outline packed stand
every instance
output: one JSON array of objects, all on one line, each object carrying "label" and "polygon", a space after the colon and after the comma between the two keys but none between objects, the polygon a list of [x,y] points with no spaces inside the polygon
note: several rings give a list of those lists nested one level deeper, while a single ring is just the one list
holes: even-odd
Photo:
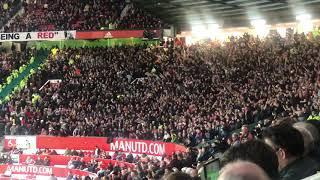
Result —
[{"label": "packed stand", "polygon": [[[103,136],[113,138],[119,137],[158,140],[169,142],[181,143],[187,146],[195,146],[208,140],[216,140],[216,143],[201,147],[193,157],[189,166],[194,167],[194,162],[204,162],[231,146],[231,148],[222,157],[223,167],[254,167],[265,174],[260,177],[271,178],[291,179],[306,177],[313,174],[318,170],[319,156],[317,150],[319,138],[307,132],[319,133],[318,122],[313,120],[319,120],[320,51],[318,39],[307,39],[302,35],[295,35],[291,38],[269,37],[263,41],[247,35],[240,38],[233,38],[222,46],[197,45],[164,49],[151,47],[125,47],[82,49],[63,49],[56,55],[51,55],[45,69],[38,71],[25,89],[2,108],[1,117],[6,124],[5,134],[35,134],[69,136]],[[161,160],[154,162],[140,163],[145,177],[157,177],[156,172],[162,164]],[[168,169],[164,168],[164,174],[171,172],[175,168],[183,170],[181,163],[186,157],[177,153],[171,157],[170,163],[175,162]],[[45,86],[40,92],[39,88],[49,79],[62,78],[61,84]],[[258,123],[252,132],[246,124]],[[230,133],[242,127],[241,133]],[[136,171],[130,172],[139,176],[139,165]],[[311,131],[305,121],[315,127]],[[271,159],[270,164],[265,165],[266,160],[261,158]],[[309,167],[301,173],[297,169]],[[253,139],[262,139],[265,143],[258,142]]]},{"label": "packed stand", "polygon": [[19,70],[20,67],[28,62],[30,57],[30,53],[29,50],[25,50],[27,51],[17,52],[15,51],[11,53],[1,52],[0,53],[0,84],[3,85],[6,81],[6,77],[8,77],[14,69],[15,70]]},{"label": "packed stand", "polygon": [[21,0],[1,0],[0,3],[0,28],[2,28],[17,12],[21,7]]},{"label": "packed stand", "polygon": [[140,9],[136,8],[131,8],[126,16],[122,18],[118,26],[119,29],[157,29],[162,27],[163,25],[162,21],[160,19],[153,16],[152,15],[145,12]]},{"label": "packed stand", "polygon": [[67,30],[93,30],[116,29],[153,29],[162,27],[162,22],[158,19],[144,12],[140,9],[135,7],[131,4],[127,13],[124,17],[120,17],[121,13],[127,4],[125,0],[119,0],[115,1],[111,0],[106,1],[100,0],[91,1],[89,0],[80,1],[72,0],[61,0],[55,1],[44,0],[40,1],[24,1],[24,7],[25,13],[16,17],[15,18],[10,25],[4,27],[4,32],[20,32],[43,31],[47,31],[58,30],[62,31]]},{"label": "packed stand", "polygon": [[21,16],[16,17],[13,22],[9,27],[5,27],[5,32],[20,32],[60,30],[62,31],[67,30],[100,30],[101,27],[109,27],[109,23],[117,24],[121,12],[125,5],[125,1],[121,0],[117,1],[107,0],[108,1],[101,0],[97,0],[93,1],[87,0],[80,1],[74,0],[59,0],[57,1],[44,0],[40,1],[29,1],[24,3],[25,13]]},{"label": "packed stand", "polygon": [[[313,42],[306,39],[302,36],[297,35],[292,43],[279,39],[268,39],[263,43],[249,36],[235,39],[221,47],[193,46],[186,48],[177,48],[166,51],[160,48],[128,47],[81,49],[69,49],[61,50],[57,56],[51,58],[49,63],[45,70],[40,72],[32,79],[27,88],[9,102],[3,109],[2,118],[7,123],[5,134],[41,134],[58,135],[119,137],[158,140],[180,143],[190,146],[194,146],[204,141],[215,139],[226,141],[232,131],[241,128],[243,124],[250,124],[254,122],[271,123],[273,119],[280,117],[293,117],[300,120],[307,119],[311,112],[318,114],[319,100],[319,50],[317,41]],[[62,78],[62,83],[57,87],[46,86],[42,91],[38,90],[48,78]],[[11,118],[15,119],[15,131],[11,132],[12,126]],[[34,93],[41,97],[36,101],[31,101]],[[23,125],[20,121],[21,116],[23,120]],[[9,116],[16,113],[14,117]]]}]

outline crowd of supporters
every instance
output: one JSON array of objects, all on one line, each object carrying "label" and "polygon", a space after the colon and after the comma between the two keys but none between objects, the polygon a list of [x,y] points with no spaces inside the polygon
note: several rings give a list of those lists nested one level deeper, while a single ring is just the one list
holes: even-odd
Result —
[{"label": "crowd of supporters", "polygon": [[149,14],[148,14],[140,9],[134,8],[132,8],[128,13],[128,15],[123,18],[120,22],[118,26],[119,29],[127,29],[125,28],[134,29],[155,29],[163,26],[161,20]]},{"label": "crowd of supporters", "polygon": [[19,0],[1,0],[0,3],[0,28],[2,28],[17,12],[21,7],[21,1]]},{"label": "crowd of supporters", "polygon": [[[180,180],[181,176],[188,180],[199,180],[203,170],[203,162],[209,159],[220,158],[220,166],[221,170],[215,169],[206,169],[208,179],[214,179],[208,172],[216,171],[215,173],[219,174],[219,180],[231,180],[235,178],[249,179],[250,177],[256,180],[299,180],[316,174],[320,167],[320,153],[319,149],[320,141],[320,122],[317,120],[309,120],[300,122],[293,118],[281,118],[276,120],[268,127],[264,127],[261,136],[247,139],[247,140],[231,146],[228,150],[221,155],[213,153],[208,156],[205,160],[202,160],[203,154],[208,152],[208,149],[203,150],[199,150],[198,154],[190,149],[185,152],[178,152],[170,156],[164,156],[160,158],[144,155],[132,155],[131,153],[125,154],[121,152],[115,152],[112,156],[97,147],[92,155],[90,160],[85,160],[86,155],[82,151],[66,150],[64,156],[71,156],[70,161],[64,165],[70,169],[78,169],[98,174],[99,179],[153,179]],[[50,155],[59,155],[53,150],[46,149],[37,151],[38,156],[35,160],[30,156],[25,160],[25,164],[48,166],[50,165]],[[102,159],[111,159],[118,161],[115,163],[103,163]],[[130,163],[134,163],[133,168],[127,165],[121,164],[121,160]],[[15,153],[22,153],[14,148]],[[70,178],[76,176],[70,174]],[[244,133],[247,130],[243,129]]]},{"label": "crowd of supporters", "polygon": [[[254,179],[265,180],[271,179],[292,180],[297,180],[305,178],[315,174],[320,169],[319,152],[319,129],[320,125],[318,120],[309,120],[305,122],[298,122],[291,118],[277,119],[274,124],[263,130],[260,140],[253,140],[232,147],[224,153],[221,159],[222,170],[221,171],[221,179],[227,180],[234,176],[243,177],[257,177]],[[263,170],[261,171],[256,171],[253,173],[252,168],[248,169],[249,165],[239,161],[247,161],[256,165]],[[235,166],[239,166],[240,163],[241,168],[235,168]]]},{"label": "crowd of supporters", "polygon": [[129,11],[122,19],[121,13],[127,4],[125,0],[97,0],[93,1],[87,0],[80,1],[74,0],[60,0],[56,1],[42,0],[40,1],[24,1],[24,13],[16,17],[9,26],[5,26],[4,31],[7,32],[22,32],[39,31],[62,30],[60,31],[69,30],[90,30],[113,29],[130,29],[158,28],[161,26],[161,22],[157,19],[137,8],[131,5]]},{"label": "crowd of supporters", "polygon": [[[102,150],[98,148],[93,153],[73,150],[66,150],[64,154],[59,154],[54,150],[45,149],[36,151],[37,156],[31,155],[27,155],[25,161],[20,163],[28,165],[49,166],[59,165],[64,166],[69,169],[78,169],[95,173],[101,178],[104,177],[107,179],[159,179],[169,174],[174,171],[186,171],[196,179],[198,175],[196,167],[197,165],[197,156],[196,152],[189,149],[185,152],[178,152],[170,156],[164,156],[161,158],[144,154],[140,155],[134,155],[130,153],[125,154],[119,151],[114,152],[112,155]],[[52,155],[67,156],[71,158],[67,164],[54,164],[51,160]],[[6,161],[0,162],[1,163],[11,164],[14,163],[10,157],[13,155],[23,154],[23,152],[15,148],[6,152]],[[116,160],[113,162],[105,162],[102,160]],[[121,162],[132,163],[130,164],[124,164]]]},{"label": "crowd of supporters", "polygon": [[16,52],[10,53],[0,52],[0,83],[1,85],[6,82],[6,78],[10,75],[13,70],[19,70],[19,66],[20,67],[25,64],[29,61],[30,55],[29,51],[24,51],[22,52]]},{"label": "crowd of supporters", "polygon": [[[278,158],[286,159],[272,166],[280,169],[280,175],[275,173],[277,177],[291,179],[295,177],[305,177],[316,172],[317,168],[311,168],[298,176],[295,170],[291,170],[288,165],[294,162],[300,162],[315,167],[316,156],[309,155],[313,150],[310,145],[318,140],[307,140],[308,133],[299,132],[301,125],[290,125],[294,122],[319,119],[320,87],[320,53],[319,40],[296,34],[290,37],[270,36],[263,41],[246,34],[242,37],[232,39],[222,45],[195,45],[187,47],[171,47],[167,48],[138,46],[132,47],[62,49],[56,54],[51,54],[45,67],[32,78],[25,89],[15,96],[6,104],[2,106],[0,116],[5,125],[4,133],[13,135],[22,134],[35,134],[65,136],[101,136],[159,140],[184,144],[192,147],[210,140],[217,140],[222,149],[232,146],[228,152],[235,148],[256,146],[241,146],[256,138],[261,138],[277,152]],[[163,169],[162,175],[166,173],[166,168],[161,168],[162,161],[151,160],[144,164],[138,165],[137,171],[130,171],[137,175],[141,174],[157,179],[157,170]],[[198,149],[196,160],[189,161],[192,163],[206,161],[217,152],[216,144]],[[168,171],[174,167],[180,170],[184,167],[182,161],[186,156],[175,154],[168,164],[176,162]],[[241,157],[247,153],[235,154],[241,150],[234,150],[232,158],[246,160],[255,163],[272,178],[268,171],[259,162]],[[61,79],[62,83],[45,85],[43,89],[39,90],[47,79]],[[276,120],[289,116],[290,122],[283,123]],[[247,124],[258,123],[251,133]],[[294,137],[296,144],[292,145],[287,137]],[[285,124],[291,131],[281,129],[281,124]],[[240,134],[231,132],[242,127]],[[235,166],[251,165],[241,162]],[[269,125],[274,127],[262,133]],[[298,149],[292,151],[293,146]]]},{"label": "crowd of supporters", "polygon": [[[2,108],[1,118],[6,122],[5,134],[41,134],[58,135],[123,137],[169,141],[184,144],[188,146],[195,146],[203,141],[215,139],[226,140],[232,131],[240,128],[245,124],[258,122],[262,125],[271,124],[273,119],[281,117],[293,117],[299,120],[307,119],[310,114],[318,114],[319,100],[319,51],[318,42],[308,40],[303,36],[296,35],[291,41],[278,38],[270,38],[263,42],[248,36],[233,40],[221,47],[197,46],[164,50],[160,48],[126,47],[83,49],[63,49],[55,56],[50,58],[48,65],[34,77],[23,91]],[[39,90],[47,78],[62,78],[62,83],[57,86],[47,86],[39,92]],[[36,95],[42,97],[33,102],[32,98]]]}]

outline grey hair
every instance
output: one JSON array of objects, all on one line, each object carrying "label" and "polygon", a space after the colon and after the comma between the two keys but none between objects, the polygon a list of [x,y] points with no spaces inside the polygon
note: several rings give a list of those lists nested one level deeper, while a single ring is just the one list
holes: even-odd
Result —
[{"label": "grey hair", "polygon": [[315,149],[316,144],[319,140],[320,135],[317,129],[314,125],[304,122],[298,122],[294,124],[293,123],[293,127],[299,131],[302,135],[303,137],[305,150],[304,155],[308,154],[310,152]]}]

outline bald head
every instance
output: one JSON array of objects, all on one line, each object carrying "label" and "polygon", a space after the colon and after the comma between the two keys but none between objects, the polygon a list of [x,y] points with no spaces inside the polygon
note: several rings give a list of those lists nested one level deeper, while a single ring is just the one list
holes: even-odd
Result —
[{"label": "bald head", "polygon": [[244,161],[236,161],[238,162],[233,162],[228,164],[222,169],[219,177],[218,180],[270,180],[264,171],[257,165],[253,163]]}]

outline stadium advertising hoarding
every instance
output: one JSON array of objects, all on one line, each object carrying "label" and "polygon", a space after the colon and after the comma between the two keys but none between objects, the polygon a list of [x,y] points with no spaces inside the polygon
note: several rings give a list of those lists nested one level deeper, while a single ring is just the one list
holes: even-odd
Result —
[{"label": "stadium advertising hoarding", "polygon": [[[76,39],[80,39],[84,40],[89,39],[101,39],[120,38],[143,38],[144,36],[144,30],[112,30],[108,31],[87,31],[81,32],[77,31],[76,34]],[[160,30],[152,30],[152,31],[157,39],[158,38],[160,37]]]},{"label": "stadium advertising hoarding", "polygon": [[0,42],[10,42],[10,41],[14,42],[33,41],[56,41],[61,40],[74,39],[76,35],[76,31],[45,31],[41,32],[22,32],[4,33],[0,33]]},{"label": "stadium advertising hoarding", "polygon": [[96,146],[106,151],[114,151],[129,152],[137,154],[142,154],[144,153],[150,155],[157,156],[161,156],[164,154],[170,154],[170,155],[174,152],[179,151],[183,152],[187,149],[183,146],[172,143],[166,143],[162,142],[145,140],[129,139],[115,139],[117,138],[111,140],[107,138],[93,137],[64,137],[42,136],[37,136],[37,147],[43,149],[43,148],[56,149],[64,149],[69,148],[67,149],[86,150],[94,150]]},{"label": "stadium advertising hoarding", "polygon": [[6,148],[10,148],[15,147],[19,149],[35,149],[37,148],[36,143],[36,136],[5,136],[4,143],[4,147]]},{"label": "stadium advertising hoarding", "polygon": [[[171,154],[178,151],[183,152],[187,151],[184,146],[173,143],[168,143],[156,141],[143,140],[133,139],[111,139],[99,137],[65,137],[43,136],[29,136],[35,138],[30,146],[30,147],[44,149],[44,148],[55,149],[63,149],[88,150],[94,150],[97,146],[101,149],[108,151],[119,151],[123,152],[139,154],[146,154],[156,156],[161,156],[164,154],[172,155]],[[10,143],[5,143],[5,148],[9,148],[13,146],[15,142],[25,140],[21,137],[27,137],[25,136],[5,136],[5,142],[11,141],[11,146]],[[21,145],[18,147],[26,147]]]},{"label": "stadium advertising hoarding", "polygon": [[31,180],[30,176],[34,178],[31,179],[41,179],[41,177],[47,179],[53,174],[57,177],[65,178],[71,173],[74,175],[95,177],[98,175],[85,171],[74,169],[61,168],[57,167],[45,166],[23,165],[11,165],[3,164],[5,165],[0,165],[0,178],[4,176],[16,178],[28,179],[30,178]]},{"label": "stadium advertising hoarding", "polygon": [[[73,39],[82,40],[101,39],[124,38],[142,38],[146,35],[144,30],[111,30],[109,31],[56,31],[52,31],[30,32],[20,32],[4,33],[0,33],[0,42],[14,42],[35,41],[57,41]],[[154,36],[154,38],[159,38],[161,33],[160,34],[160,30],[151,30],[147,32],[151,32]]]},{"label": "stadium advertising hoarding", "polygon": [[[34,159],[35,161],[39,156],[42,160],[43,159],[46,157],[50,159],[50,164],[51,166],[62,165],[67,165],[70,160],[74,158],[73,156],[54,155],[31,155],[19,154],[18,162],[19,164],[23,164],[25,163],[27,158],[30,157]],[[86,162],[90,162],[92,159],[97,160],[101,163],[101,167],[104,168],[108,166],[110,162],[113,165],[117,165],[121,167],[131,167],[131,168],[135,167],[135,164],[121,161],[106,159],[96,158],[86,157],[81,158]]]}]

